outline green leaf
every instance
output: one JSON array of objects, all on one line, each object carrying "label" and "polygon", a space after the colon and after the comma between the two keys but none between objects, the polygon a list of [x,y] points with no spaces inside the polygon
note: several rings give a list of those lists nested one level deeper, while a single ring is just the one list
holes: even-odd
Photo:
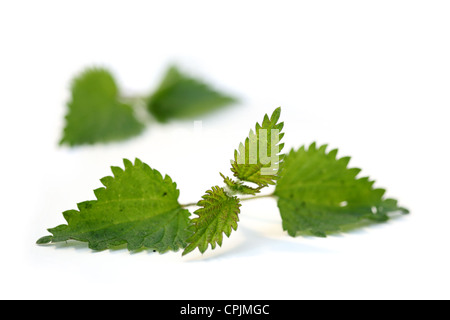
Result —
[{"label": "green leaf", "polygon": [[240,212],[240,203],[237,197],[227,195],[224,189],[217,186],[206,192],[202,200],[198,201],[198,206],[203,207],[193,212],[199,217],[192,219],[192,229],[194,233],[188,240],[188,245],[182,254],[185,255],[198,247],[201,253],[205,253],[210,243],[213,250],[216,246],[216,243],[222,246],[223,232],[228,238],[233,230],[237,230],[238,215]]},{"label": "green leaf", "polygon": [[119,90],[113,77],[109,71],[99,68],[92,68],[86,70],[73,80],[71,91],[73,96],[68,104],[68,112],[66,116],[66,124],[61,144],[76,145],[90,144],[122,140],[135,136],[142,132],[144,125],[135,118],[134,112],[131,106],[120,101]]},{"label": "green leaf", "polygon": [[176,67],[172,66],[168,70],[160,86],[148,100],[147,105],[149,111],[159,122],[166,122],[171,119],[190,119],[194,118],[236,102],[235,98],[219,92],[199,80],[188,76],[180,72]]},{"label": "green leaf", "polygon": [[228,188],[230,193],[233,194],[250,195],[254,195],[260,192],[260,191],[263,187],[262,186],[255,188],[245,185],[240,181],[236,181],[227,177],[225,177],[221,172],[220,174],[224,180],[225,183]]},{"label": "green leaf", "polygon": [[64,241],[72,239],[89,243],[90,249],[101,250],[127,244],[129,250],[136,250],[142,248],[153,249],[161,253],[170,250],[175,251],[186,246],[186,239],[190,236],[189,225],[189,212],[181,207],[178,201],[179,191],[169,176],[162,177],[160,173],[137,159],[133,165],[130,161],[124,159],[125,170],[118,167],[112,167],[113,177],[109,176],[100,180],[105,187],[94,190],[97,200],[78,203],[78,210],[70,210],[63,213],[68,225],[61,225],[48,230],[54,236],[46,236],[38,240],[39,244]]},{"label": "green leaf", "polygon": [[252,129],[244,144],[241,143],[238,150],[235,149],[234,158],[231,162],[232,166],[231,170],[239,180],[255,183],[260,187],[264,187],[270,184],[273,185],[278,178],[278,174],[279,168],[283,161],[284,155],[280,153],[285,144],[279,142],[283,137],[285,133],[281,133],[284,123],[278,123],[280,116],[281,108],[276,108],[270,118],[266,114],[261,125],[257,122],[254,133]]},{"label": "green leaf", "polygon": [[385,190],[372,187],[375,183],[367,177],[359,178],[357,176],[361,170],[356,168],[348,168],[350,157],[336,158],[337,149],[327,152],[326,144],[318,148],[313,144],[307,149],[303,147],[296,151],[292,150],[285,158],[282,171],[275,190],[282,219],[283,227],[292,237],[301,234],[310,234],[321,237],[334,232],[344,231],[370,223],[385,221],[389,219],[388,213],[396,211],[407,213],[406,209],[397,206],[397,200],[384,198]]}]

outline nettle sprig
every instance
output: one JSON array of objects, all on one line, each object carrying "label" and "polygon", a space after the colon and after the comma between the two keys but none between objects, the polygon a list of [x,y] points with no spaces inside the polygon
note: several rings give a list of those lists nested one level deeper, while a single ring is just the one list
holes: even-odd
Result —
[{"label": "nettle sprig", "polygon": [[[279,122],[281,108],[277,108],[270,117],[266,115],[234,153],[234,158],[231,162],[232,178],[220,173],[224,181],[224,187],[212,186],[197,203],[183,205],[178,202],[179,192],[176,185],[169,176],[163,176],[157,171],[138,159],[133,163],[125,158],[124,168],[112,167],[113,175],[100,180],[105,187],[94,190],[97,200],[78,203],[78,210],[70,210],[62,213],[67,223],[47,230],[52,234],[41,238],[36,243],[45,244],[73,240],[87,242],[90,249],[102,250],[126,244],[130,251],[144,248],[160,252],[183,249],[183,256],[197,249],[203,254],[210,246],[212,250],[223,244],[223,235],[230,237],[232,231],[238,229],[241,202],[252,198],[271,197],[277,199],[282,221],[282,227],[290,236],[309,235],[321,237],[374,223],[386,222],[391,212],[410,213],[407,209],[398,206],[397,201],[384,196],[386,190],[374,187],[374,181],[366,177],[359,177],[360,169],[348,167],[350,157],[337,158],[338,149],[327,151],[327,145],[318,146],[314,144],[282,154],[283,122]],[[275,192],[267,195],[257,195],[269,185],[275,185]],[[193,205],[200,207],[192,215],[186,208]]]}]

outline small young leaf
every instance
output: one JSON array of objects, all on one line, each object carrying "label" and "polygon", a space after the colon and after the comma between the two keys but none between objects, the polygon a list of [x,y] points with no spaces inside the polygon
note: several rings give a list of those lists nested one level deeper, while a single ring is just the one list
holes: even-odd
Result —
[{"label": "small young leaf", "polygon": [[260,192],[260,190],[264,187],[262,186],[255,188],[245,185],[240,181],[235,181],[229,178],[230,177],[225,177],[221,172],[220,174],[223,179],[231,194],[251,195],[255,195]]},{"label": "small young leaf", "polygon": [[131,106],[119,101],[119,92],[115,80],[109,71],[99,68],[92,68],[85,71],[73,80],[72,87],[72,96],[71,100],[68,104],[68,112],[66,116],[66,124],[61,144],[75,145],[90,144],[122,140],[137,135],[142,132],[144,125],[135,118],[133,110]]},{"label": "small young leaf", "polygon": [[230,104],[236,102],[235,98],[216,91],[206,84],[198,80],[181,73],[176,67],[172,66],[168,70],[160,86],[148,100],[147,105],[149,111],[159,122],[166,122],[171,119],[184,119],[197,117]]},{"label": "small young leaf", "polygon": [[213,250],[216,246],[216,243],[222,246],[223,232],[228,238],[233,230],[237,230],[238,215],[240,212],[240,203],[237,197],[228,196],[223,188],[216,186],[206,192],[202,200],[198,201],[198,206],[203,207],[193,212],[199,217],[192,219],[192,227],[194,234],[187,240],[188,244],[183,253],[185,255],[198,247],[201,253],[205,253],[210,243]]},{"label": "small young leaf", "polygon": [[396,211],[407,213],[406,209],[397,206],[397,200],[383,198],[385,189],[377,189],[373,187],[375,182],[366,177],[362,178],[356,178],[361,169],[347,167],[350,157],[336,158],[337,150],[326,152],[326,144],[318,148],[313,144],[307,149],[303,147],[296,151],[292,150],[285,158],[282,171],[275,190],[282,219],[283,227],[292,237],[300,233],[324,237],[330,233],[347,230],[365,223],[385,221],[389,219],[388,213]]},{"label": "small young leaf", "polygon": [[159,252],[171,250],[175,251],[186,246],[186,239],[190,236],[189,225],[189,212],[181,207],[178,201],[179,191],[168,175],[164,177],[156,170],[136,159],[134,166],[129,160],[124,160],[125,170],[118,167],[111,167],[115,177],[106,177],[100,180],[105,187],[94,190],[97,200],[78,203],[78,210],[72,210],[62,213],[68,224],[49,229],[53,236],[46,236],[38,240],[38,244],[65,241],[71,239],[88,242],[91,249],[102,250],[126,243],[129,250],[136,250],[142,248],[153,249]]},{"label": "small young leaf", "polygon": [[261,125],[257,122],[254,133],[252,129],[249,135],[246,139],[244,144],[241,143],[238,150],[235,150],[234,158],[231,162],[232,166],[231,170],[238,179],[242,181],[252,182],[262,187],[268,186],[269,184],[273,185],[278,178],[278,174],[279,168],[283,161],[284,155],[280,153],[284,146],[284,143],[279,144],[284,135],[281,131],[284,125],[284,122],[278,123],[280,116],[281,108],[276,108],[270,118],[266,114]]}]

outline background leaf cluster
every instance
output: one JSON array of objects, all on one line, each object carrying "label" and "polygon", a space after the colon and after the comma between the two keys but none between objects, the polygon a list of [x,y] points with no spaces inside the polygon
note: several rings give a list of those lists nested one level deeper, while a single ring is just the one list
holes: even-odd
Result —
[{"label": "background leaf cluster", "polygon": [[88,68],[73,79],[71,89],[71,98],[67,105],[66,123],[60,143],[72,146],[124,140],[140,134],[148,124],[147,117],[140,116],[139,105],[144,104],[145,113],[160,122],[166,122],[177,119],[191,119],[201,116],[237,102],[236,98],[218,91],[211,86],[200,80],[182,72],[175,66],[170,66],[166,72],[160,84],[152,93],[142,96],[125,96],[119,87],[116,80],[111,72],[104,68]]}]

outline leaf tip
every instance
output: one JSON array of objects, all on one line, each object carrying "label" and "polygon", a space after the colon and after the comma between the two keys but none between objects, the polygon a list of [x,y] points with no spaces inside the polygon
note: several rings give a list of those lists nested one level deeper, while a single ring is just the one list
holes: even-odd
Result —
[{"label": "leaf tip", "polygon": [[281,107],[277,107],[279,108],[276,108],[273,112],[271,116],[271,120],[276,122],[280,118],[281,112]]},{"label": "leaf tip", "polygon": [[133,163],[129,160],[125,158],[124,157],[123,161],[125,169],[131,169],[133,167]]},{"label": "leaf tip", "polygon": [[122,168],[116,166],[112,166],[111,169],[112,172],[115,178],[116,178],[122,175],[124,171]]},{"label": "leaf tip", "polygon": [[402,207],[399,208],[399,209],[402,214],[409,214],[411,213],[409,209]]},{"label": "leaf tip", "polygon": [[195,248],[195,246],[189,246],[187,247],[186,247],[182,253],[182,256],[184,256],[188,254],[194,250]]},{"label": "leaf tip", "polygon": [[36,241],[36,244],[41,245],[47,244],[51,242],[52,242],[53,238],[53,236],[47,235],[49,236],[45,236],[40,238]]}]

